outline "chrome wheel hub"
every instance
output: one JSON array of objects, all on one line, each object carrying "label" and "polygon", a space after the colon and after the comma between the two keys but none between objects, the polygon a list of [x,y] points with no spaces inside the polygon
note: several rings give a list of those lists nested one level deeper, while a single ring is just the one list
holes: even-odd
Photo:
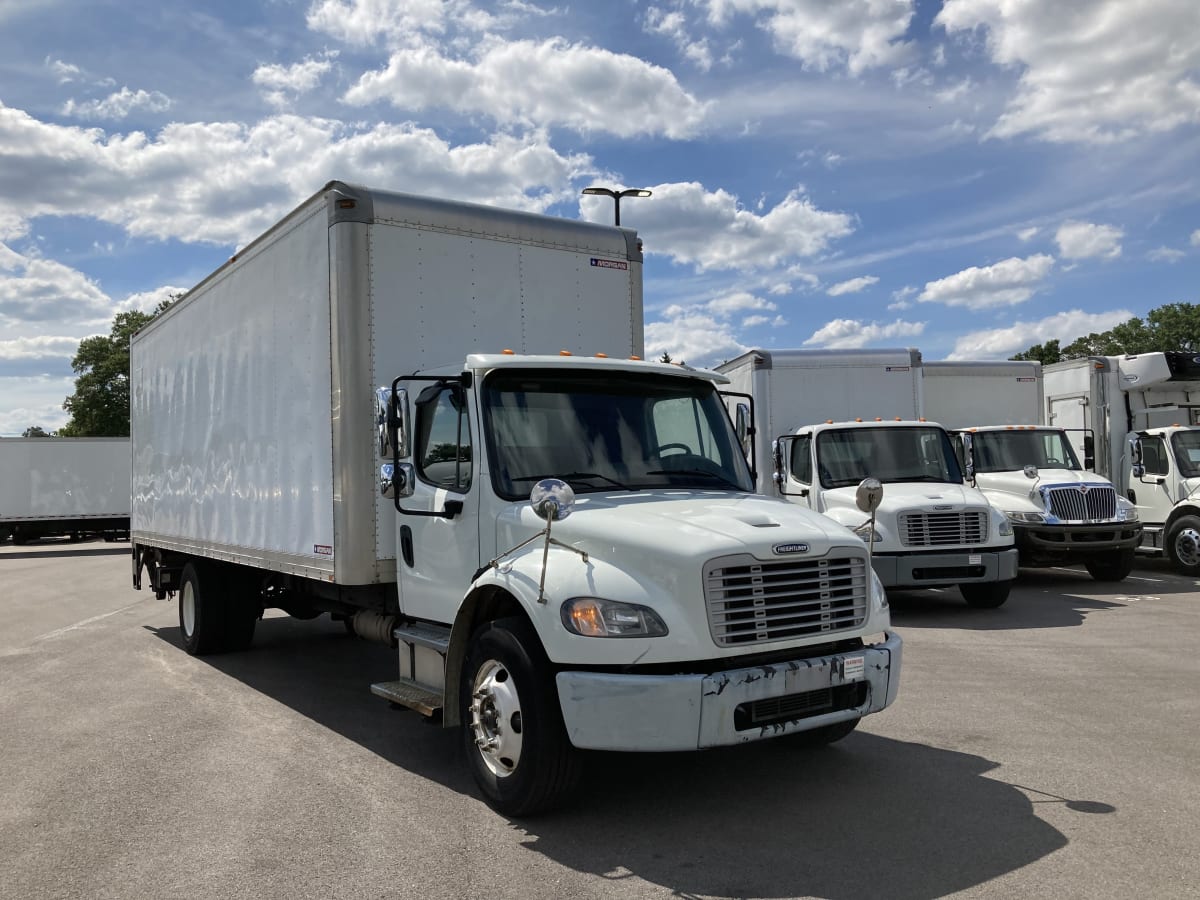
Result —
[{"label": "chrome wheel hub", "polygon": [[495,660],[487,660],[478,669],[473,683],[470,710],[472,735],[477,749],[486,766],[496,777],[501,778],[511,775],[519,764],[523,741],[522,712],[515,684],[507,668]]},{"label": "chrome wheel hub", "polygon": [[1194,567],[1200,564],[1200,533],[1190,527],[1179,532],[1175,540],[1175,553],[1180,562],[1185,566]]}]

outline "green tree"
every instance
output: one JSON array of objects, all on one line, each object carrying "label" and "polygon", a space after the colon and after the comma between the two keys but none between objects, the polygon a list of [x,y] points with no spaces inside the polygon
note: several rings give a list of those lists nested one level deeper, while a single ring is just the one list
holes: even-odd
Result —
[{"label": "green tree", "polygon": [[53,433],[45,431],[41,426],[30,426],[24,430],[21,437],[28,438],[37,438],[54,437]]},{"label": "green tree", "polygon": [[1104,332],[1095,332],[1078,338],[1060,349],[1058,340],[1035,345],[1011,358],[1019,360],[1039,360],[1045,365],[1055,362],[1097,355],[1131,355],[1151,352],[1181,350],[1195,352],[1200,349],[1200,306],[1188,303],[1172,303],[1151,310],[1145,320],[1135,317]]},{"label": "green tree", "polygon": [[669,353],[665,351],[659,359],[660,362],[665,363],[672,363],[673,361]]},{"label": "green tree", "polygon": [[179,297],[173,296],[160,302],[152,313],[137,311],[120,312],[115,316],[109,335],[97,335],[83,339],[72,361],[72,368],[77,375],[74,392],[65,400],[63,407],[72,417],[57,433],[62,436],[128,436],[130,431],[129,388],[129,342],[134,333],[172,305]]},{"label": "green tree", "polygon": [[1036,361],[1041,362],[1043,366],[1058,362],[1064,358],[1061,352],[1058,340],[1051,340],[1043,344],[1037,344],[1020,353],[1015,354],[1011,359],[1025,361]]}]

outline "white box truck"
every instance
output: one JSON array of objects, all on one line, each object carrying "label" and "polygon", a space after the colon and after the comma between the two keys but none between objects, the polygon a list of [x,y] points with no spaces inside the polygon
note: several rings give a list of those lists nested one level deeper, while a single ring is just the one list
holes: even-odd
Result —
[{"label": "white box truck", "polygon": [[1200,575],[1200,429],[1197,425],[1200,408],[1200,354],[1176,351],[1123,356],[1099,356],[1047,365],[1044,376],[1048,422],[1068,427],[1094,430],[1097,470],[1112,480],[1126,499],[1134,505],[1145,530],[1140,550],[1153,554],[1165,553],[1176,570],[1189,575]]},{"label": "white box truck", "polygon": [[1065,429],[1044,424],[1043,379],[1041,363],[1034,361],[993,360],[989,361],[925,361],[923,365],[925,413],[951,430],[966,475],[1013,524],[1021,566],[1038,566],[1082,563],[1094,580],[1115,582],[1125,579],[1133,568],[1135,549],[1143,537],[1136,507],[1118,493],[1112,482],[1092,471],[1092,434],[1080,432],[1084,453],[1082,464]]},{"label": "white box truck", "polygon": [[371,686],[375,694],[461,729],[469,767],[486,800],[505,814],[529,814],[561,802],[582,774],[579,750],[676,751],[731,745],[777,736],[804,744],[835,741],[896,698],[903,645],[890,626],[887,599],[860,539],[829,519],[753,493],[752,477],[719,397],[722,375],[642,360],[641,248],[632,230],[424,198],[332,182],[196,287],[132,340],[134,476],[134,581],[163,597],[178,594],[181,642],[192,655],[246,647],[264,607],[306,617],[328,611],[360,635],[396,646],[399,678]]},{"label": "white box truck", "polygon": [[92,535],[111,539],[128,537],[130,523],[130,501],[131,446],[129,438],[72,438],[45,437],[41,438],[0,438],[0,541],[11,537],[15,544],[25,544],[43,537],[67,536],[76,541]]},{"label": "white box truck", "polygon": [[[957,585],[965,601],[973,607],[998,607],[1006,600],[1018,567],[1012,529],[1006,517],[990,505],[982,493],[965,482],[948,434],[940,425],[922,419],[921,353],[912,348],[849,350],[753,350],[718,367],[747,402],[734,399],[739,434],[747,452],[754,452],[759,489],[822,513],[849,527],[872,545],[874,569],[886,587],[917,588]],[[858,485],[867,476],[880,480],[886,492],[872,524],[855,505]]]}]

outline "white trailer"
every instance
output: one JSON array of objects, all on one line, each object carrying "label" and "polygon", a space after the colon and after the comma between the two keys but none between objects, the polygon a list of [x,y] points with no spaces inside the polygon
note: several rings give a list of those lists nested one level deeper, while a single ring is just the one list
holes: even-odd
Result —
[{"label": "white trailer", "polygon": [[1054,424],[1094,430],[1097,470],[1112,480],[1126,499],[1134,505],[1145,530],[1140,550],[1154,554],[1165,553],[1179,572],[1200,576],[1200,406],[1200,355],[1178,351],[1124,356],[1099,356],[1056,363],[1045,368],[1047,418]]},{"label": "white trailer", "polygon": [[779,735],[810,744],[837,740],[896,696],[902,648],[862,542],[832,520],[756,495],[718,392],[723,376],[642,359],[641,249],[634,231],[332,183],[188,293],[132,341],[134,473],[134,578],[164,597],[178,593],[182,643],[192,655],[247,647],[265,606],[305,617],[328,611],[361,635],[397,647],[400,676],[371,690],[461,730],[469,767],[487,802],[509,814],[528,814],[561,802],[581,775],[579,750],[668,751],[731,745]]},{"label": "white trailer", "polygon": [[[923,419],[921,356],[915,349],[843,350],[753,350],[717,368],[750,403],[735,404],[739,434],[757,464],[758,489],[822,513],[849,527],[872,545],[874,569],[886,587],[917,588],[957,585],[968,605],[994,608],[1005,602],[1018,565],[1009,521],[976,489],[966,483],[945,428]],[[855,503],[859,483],[868,476],[879,480],[887,490],[873,520],[865,520]],[[774,436],[774,456],[766,449]]]},{"label": "white trailer", "polygon": [[1034,566],[1082,563],[1097,581],[1121,581],[1132,571],[1135,550],[1143,536],[1136,508],[1117,493],[1111,481],[1091,471],[1091,433],[1080,433],[1085,452],[1082,464],[1072,446],[1069,433],[1062,428],[1041,424],[1045,411],[1041,363],[1034,361],[927,361],[923,364],[925,413],[951,429],[965,473],[993,504],[1007,515],[1013,526],[1021,565]]},{"label": "white trailer", "polygon": [[14,543],[23,544],[42,537],[68,536],[76,540],[89,536],[119,538],[128,536],[130,524],[130,481],[131,463],[129,438],[71,438],[46,437],[42,438],[0,438],[0,541],[12,537]]}]

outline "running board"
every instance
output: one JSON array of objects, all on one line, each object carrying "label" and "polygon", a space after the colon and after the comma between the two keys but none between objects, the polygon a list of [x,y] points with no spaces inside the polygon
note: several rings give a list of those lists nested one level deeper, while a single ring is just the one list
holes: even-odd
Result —
[{"label": "running board", "polygon": [[371,684],[370,689],[372,693],[395,704],[415,710],[426,716],[431,717],[441,713],[443,706],[443,695],[411,680],[399,679],[401,680]]}]

